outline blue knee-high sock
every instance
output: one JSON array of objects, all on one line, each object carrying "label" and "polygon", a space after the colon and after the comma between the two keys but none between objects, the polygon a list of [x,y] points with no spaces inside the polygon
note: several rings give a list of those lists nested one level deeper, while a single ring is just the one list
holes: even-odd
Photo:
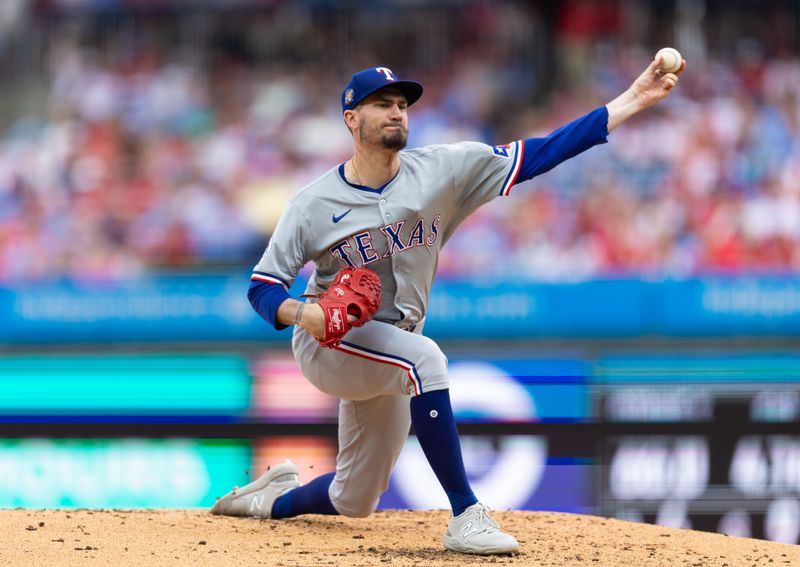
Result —
[{"label": "blue knee-high sock", "polygon": [[449,499],[455,516],[459,515],[469,506],[478,502],[470,487],[465,469],[448,390],[444,389],[425,393],[411,399],[411,417],[416,435],[427,459]]},{"label": "blue knee-high sock", "polygon": [[336,473],[331,472],[316,478],[307,484],[294,489],[279,497],[273,505],[271,513],[272,518],[277,519],[292,517],[304,514],[316,514],[335,515],[339,514],[333,506],[328,495],[328,489]]}]

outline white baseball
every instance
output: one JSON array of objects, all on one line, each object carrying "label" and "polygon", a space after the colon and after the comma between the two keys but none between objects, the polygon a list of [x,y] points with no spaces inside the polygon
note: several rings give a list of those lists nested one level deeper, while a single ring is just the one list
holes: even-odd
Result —
[{"label": "white baseball", "polygon": [[660,55],[662,58],[662,62],[659,69],[666,73],[672,73],[676,72],[680,69],[682,61],[681,54],[675,49],[670,47],[666,47],[659,50],[656,55],[657,59]]}]

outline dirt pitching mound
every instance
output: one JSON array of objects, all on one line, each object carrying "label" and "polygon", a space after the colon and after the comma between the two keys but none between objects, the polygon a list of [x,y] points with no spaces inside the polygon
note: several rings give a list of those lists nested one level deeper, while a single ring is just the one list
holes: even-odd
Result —
[{"label": "dirt pitching mound", "polygon": [[241,565],[292,566],[455,566],[488,563],[525,566],[674,567],[800,567],[800,547],[757,540],[569,514],[525,512],[495,512],[495,518],[522,543],[521,553],[515,556],[473,557],[446,551],[440,543],[449,513],[444,511],[381,511],[366,519],[314,516],[278,521],[212,516],[205,510],[0,510],[0,566],[61,566],[84,565],[121,567]]}]

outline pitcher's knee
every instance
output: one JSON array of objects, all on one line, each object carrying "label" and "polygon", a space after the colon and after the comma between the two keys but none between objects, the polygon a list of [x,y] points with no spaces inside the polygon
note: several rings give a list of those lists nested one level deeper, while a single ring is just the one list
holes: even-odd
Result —
[{"label": "pitcher's knee", "polygon": [[376,462],[373,469],[373,474],[368,478],[350,478],[348,482],[338,482],[335,478],[329,490],[329,497],[334,507],[341,515],[360,518],[367,517],[376,510],[381,495],[388,487],[388,483],[391,467],[387,470],[385,475],[381,475],[382,463]]},{"label": "pitcher's knee", "polygon": [[435,342],[427,337],[423,337],[424,342],[422,342],[419,354],[417,355],[416,366],[419,373],[424,376],[438,376],[447,375],[448,361],[446,356]]},{"label": "pitcher's knee", "polygon": [[356,518],[365,518],[372,514],[377,509],[378,500],[376,499],[371,501],[350,499],[338,497],[340,498],[332,498],[331,501],[334,507],[341,515]]},{"label": "pitcher's knee", "polygon": [[422,383],[422,391],[429,391],[449,388],[448,369],[448,361],[446,356],[435,342],[425,337],[417,362],[415,369]]}]

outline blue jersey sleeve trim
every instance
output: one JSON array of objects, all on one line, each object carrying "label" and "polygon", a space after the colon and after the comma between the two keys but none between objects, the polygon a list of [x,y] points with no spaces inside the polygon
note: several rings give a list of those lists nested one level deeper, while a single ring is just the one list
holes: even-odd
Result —
[{"label": "blue jersey sleeve trim", "polygon": [[282,324],[277,321],[277,313],[278,309],[283,302],[291,297],[284,287],[278,284],[255,280],[251,280],[248,292],[248,298],[254,310],[277,330],[285,329],[289,326]]},{"label": "blue jersey sleeve trim", "polygon": [[544,138],[528,138],[524,140],[524,148],[522,152],[522,163],[516,176],[515,183],[530,179],[552,169],[556,166],[598,144],[606,143],[608,134],[607,126],[608,122],[608,114],[607,107],[603,106],[559,128]]}]

